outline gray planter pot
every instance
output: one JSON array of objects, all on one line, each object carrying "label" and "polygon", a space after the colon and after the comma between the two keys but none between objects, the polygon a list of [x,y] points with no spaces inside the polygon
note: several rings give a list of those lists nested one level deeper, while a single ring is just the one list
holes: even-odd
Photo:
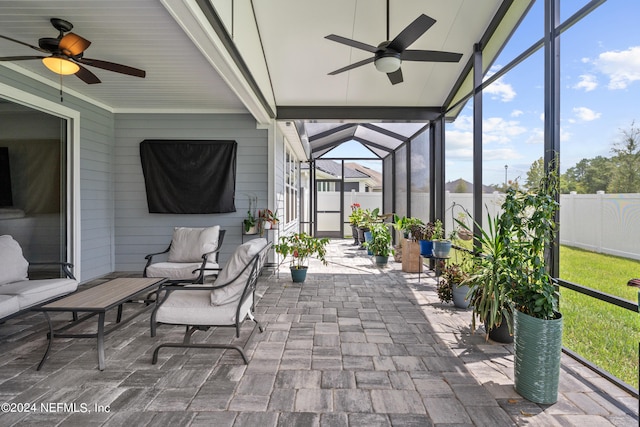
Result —
[{"label": "gray planter pot", "polygon": [[548,320],[538,319],[522,313],[516,310],[514,316],[514,351],[515,355],[514,370],[514,381],[516,391],[523,397],[530,401],[541,404],[552,404],[557,401],[562,343],[562,316],[558,313],[558,319]]},{"label": "gray planter pot", "polygon": [[454,284],[452,287],[453,302],[456,307],[464,309],[469,308],[470,300],[466,298],[467,294],[469,290],[469,286],[465,285],[460,286]]},{"label": "gray planter pot", "polygon": [[388,262],[388,256],[375,255],[375,261],[376,265],[381,266],[386,266]]},{"label": "gray planter pot", "polygon": [[437,258],[448,258],[451,250],[451,245],[452,245],[451,241],[433,241],[433,256]]}]

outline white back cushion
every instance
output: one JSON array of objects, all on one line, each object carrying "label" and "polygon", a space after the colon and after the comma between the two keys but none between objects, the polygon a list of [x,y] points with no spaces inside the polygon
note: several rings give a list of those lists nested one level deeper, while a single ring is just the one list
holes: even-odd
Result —
[{"label": "white back cushion", "polygon": [[249,241],[237,247],[235,251],[222,270],[214,283],[214,286],[224,284],[232,281],[234,282],[223,288],[212,291],[211,296],[211,303],[214,305],[221,305],[230,303],[236,301],[241,297],[248,278],[251,272],[251,268],[245,269],[240,276],[236,278],[258,252],[268,244],[266,238],[257,238]]},{"label": "white back cushion", "polygon": [[202,254],[215,250],[218,244],[218,239],[220,227],[217,225],[212,227],[202,228],[177,227],[174,229],[171,246],[168,257],[168,262],[198,262],[202,261]]},{"label": "white back cushion", "polygon": [[24,257],[20,245],[9,235],[2,235],[0,238],[0,284],[4,284],[18,281],[27,280],[29,264]]}]

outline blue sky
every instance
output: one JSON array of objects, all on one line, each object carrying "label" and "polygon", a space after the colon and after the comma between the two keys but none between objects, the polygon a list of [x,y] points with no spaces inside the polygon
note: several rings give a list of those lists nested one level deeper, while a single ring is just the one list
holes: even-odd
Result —
[{"label": "blue sky", "polygon": [[[563,171],[584,158],[592,158],[599,155],[610,157],[612,144],[621,139],[621,129],[629,129],[633,120],[640,126],[640,32],[637,28],[637,20],[640,15],[640,0],[609,0],[564,33],[561,38],[561,165]],[[543,155],[543,116],[544,110],[543,87],[543,54],[542,49],[486,89],[483,100],[484,184],[504,183],[506,164],[508,179],[525,179],[531,163]],[[447,125],[446,141],[447,181],[463,178],[472,182],[472,108],[469,102],[455,122]],[[495,72],[543,36],[542,10],[545,2],[538,0],[493,66],[491,72]],[[588,2],[585,0],[561,1],[562,20],[566,19]],[[330,154],[337,157],[343,153],[363,153],[349,144],[345,144]]]},{"label": "blue sky", "polygon": [[[636,30],[637,18],[640,14],[640,1],[610,0],[562,34],[561,41],[561,165],[563,171],[582,159],[600,155],[610,157],[613,143],[621,140],[621,129],[629,129],[634,120],[640,125],[640,31]],[[524,182],[530,164],[543,155],[543,54],[540,50],[485,90],[483,100],[484,184],[504,183],[506,164],[509,181],[518,177]],[[463,177],[471,182],[472,110],[469,103],[455,122],[447,126],[447,181]],[[495,72],[542,36],[542,2],[538,1],[491,69]],[[577,11],[586,1],[561,2],[563,20]]]}]

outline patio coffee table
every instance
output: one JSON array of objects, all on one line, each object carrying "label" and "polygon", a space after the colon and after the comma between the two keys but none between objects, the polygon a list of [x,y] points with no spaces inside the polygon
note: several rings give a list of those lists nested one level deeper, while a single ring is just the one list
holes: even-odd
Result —
[{"label": "patio coffee table", "polygon": [[[97,338],[97,345],[99,369],[103,371],[105,366],[104,353],[104,336],[116,330],[148,309],[151,305],[145,305],[143,309],[138,311],[122,321],[122,312],[123,304],[130,301],[135,295],[152,291],[157,288],[168,279],[162,278],[116,278],[96,286],[70,295],[34,309],[43,312],[49,324],[48,345],[45,353],[36,370],[40,370],[47,358],[53,342],[54,337],[63,338]],[[96,315],[98,315],[97,333],[64,333],[69,329]],[[55,331],[48,312],[73,312],[75,320]],[[105,315],[107,311],[118,306],[117,323],[105,331]],[[77,319],[76,313],[87,313]]]}]

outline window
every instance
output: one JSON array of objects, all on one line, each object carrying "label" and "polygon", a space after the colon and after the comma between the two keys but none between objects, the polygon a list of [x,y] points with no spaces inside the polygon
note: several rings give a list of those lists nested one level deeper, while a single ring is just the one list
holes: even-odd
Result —
[{"label": "window", "polygon": [[289,146],[287,145],[285,155],[285,212],[284,216],[285,224],[287,224],[298,219],[298,186],[299,164],[294,154]]}]

